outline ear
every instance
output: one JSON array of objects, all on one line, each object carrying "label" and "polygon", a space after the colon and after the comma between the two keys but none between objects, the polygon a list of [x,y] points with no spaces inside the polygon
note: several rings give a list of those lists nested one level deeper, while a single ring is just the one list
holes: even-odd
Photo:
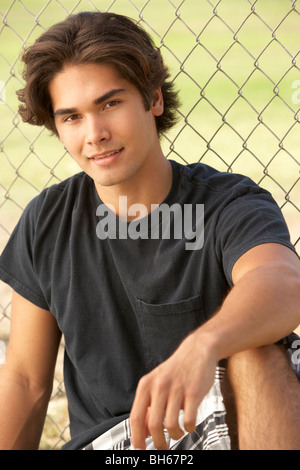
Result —
[{"label": "ear", "polygon": [[162,93],[161,88],[159,88],[153,93],[153,97],[151,109],[154,116],[159,116],[163,114],[164,109],[164,105]]}]

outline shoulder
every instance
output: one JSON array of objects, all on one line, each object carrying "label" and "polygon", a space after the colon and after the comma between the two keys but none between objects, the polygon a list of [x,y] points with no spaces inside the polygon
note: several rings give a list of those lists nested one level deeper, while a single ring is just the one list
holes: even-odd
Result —
[{"label": "shoulder", "polygon": [[91,178],[83,172],[81,172],[59,183],[53,185],[43,190],[40,194],[30,201],[24,211],[25,216],[30,214],[31,217],[36,218],[47,215],[54,215],[61,211],[66,211],[68,207],[75,211],[81,199],[91,195],[93,187],[93,182]]},{"label": "shoulder", "polygon": [[220,171],[208,165],[200,163],[195,163],[184,165],[182,165],[176,162],[172,162],[173,168],[180,174],[183,184],[187,184],[199,189],[206,189],[215,193],[235,193],[237,197],[248,192],[252,192],[257,193],[266,191],[260,187],[252,180],[248,177],[240,174]]}]

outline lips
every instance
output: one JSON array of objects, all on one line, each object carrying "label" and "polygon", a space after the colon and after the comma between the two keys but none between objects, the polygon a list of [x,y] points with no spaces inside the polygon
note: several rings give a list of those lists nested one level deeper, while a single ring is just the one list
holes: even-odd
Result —
[{"label": "lips", "polygon": [[108,152],[104,152],[92,155],[89,159],[96,160],[101,160],[112,156],[116,154],[117,154],[123,150],[123,148],[119,148],[121,149],[113,150]]},{"label": "lips", "polygon": [[118,161],[121,157],[123,153],[124,147],[123,147],[119,149],[110,150],[99,153],[94,154],[89,157],[89,162],[90,160],[91,164],[96,166],[97,167],[108,167]]}]

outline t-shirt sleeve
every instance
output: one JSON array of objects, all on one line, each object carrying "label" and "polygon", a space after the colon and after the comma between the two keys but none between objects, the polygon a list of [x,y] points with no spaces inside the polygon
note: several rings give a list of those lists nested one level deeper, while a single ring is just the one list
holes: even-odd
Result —
[{"label": "t-shirt sleeve", "polygon": [[35,268],[35,259],[34,252],[36,225],[37,201],[39,200],[35,197],[28,205],[24,211],[7,244],[0,258],[0,279],[6,283],[14,290],[25,298],[41,308],[49,310],[48,305],[43,294]]},{"label": "t-shirt sleeve", "polygon": [[286,246],[295,251],[290,239],[289,232],[284,218],[280,209],[272,197],[268,192],[262,190],[261,192],[249,193],[235,199],[226,206],[221,213],[218,222],[216,232],[216,249],[218,258],[223,265],[224,272],[228,282],[232,287],[232,269],[235,263],[242,255],[255,246],[267,243],[278,243]]}]

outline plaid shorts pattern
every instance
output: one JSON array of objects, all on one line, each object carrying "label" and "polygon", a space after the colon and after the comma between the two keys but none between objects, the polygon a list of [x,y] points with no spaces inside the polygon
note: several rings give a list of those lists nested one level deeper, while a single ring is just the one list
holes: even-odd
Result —
[{"label": "plaid shorts pattern", "polygon": [[[224,376],[226,369],[226,361],[221,361],[216,370],[214,384],[199,406],[197,414],[196,427],[194,433],[185,433],[183,437],[176,441],[170,438],[166,429],[165,432],[165,437],[170,450],[230,450],[231,444],[228,429],[226,422],[226,412],[221,391],[221,382]],[[85,446],[82,450],[133,450],[130,431],[129,419],[126,419],[115,426]],[[284,345],[292,368],[300,383],[300,338],[293,333],[279,343]],[[150,435],[146,440],[146,450],[156,450]],[[183,418],[183,411],[179,418],[179,422],[182,428]]]}]

